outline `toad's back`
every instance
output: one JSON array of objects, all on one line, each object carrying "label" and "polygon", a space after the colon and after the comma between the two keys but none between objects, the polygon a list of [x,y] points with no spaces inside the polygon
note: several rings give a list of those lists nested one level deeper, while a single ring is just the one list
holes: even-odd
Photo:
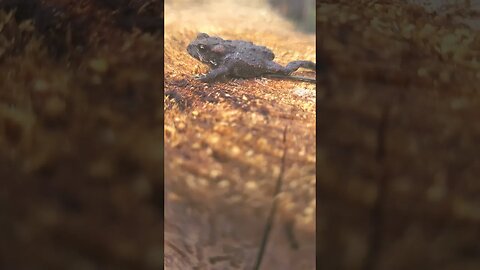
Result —
[{"label": "toad's back", "polygon": [[226,40],[226,44],[227,43],[232,46],[235,47],[235,52],[236,52],[243,55],[247,57],[249,56],[267,60],[272,61],[275,57],[274,53],[271,50],[264,46],[260,46],[256,45],[251,42],[239,40]]}]

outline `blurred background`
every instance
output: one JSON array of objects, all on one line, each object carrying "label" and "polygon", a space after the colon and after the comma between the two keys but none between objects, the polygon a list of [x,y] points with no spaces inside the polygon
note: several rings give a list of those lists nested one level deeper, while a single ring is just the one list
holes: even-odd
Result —
[{"label": "blurred background", "polygon": [[269,4],[277,11],[281,14],[286,17],[290,20],[294,22],[299,29],[309,33],[315,32],[315,9],[313,8],[315,4],[314,0],[268,0]]},{"label": "blurred background", "polygon": [[[314,0],[240,0],[234,2],[241,6],[255,6],[260,4],[263,2],[268,2],[272,9],[290,21],[296,26],[297,30],[309,33],[315,33],[315,4]],[[209,0],[166,0],[165,4],[182,4],[189,3],[193,5],[198,4],[207,4],[213,2]],[[214,3],[219,4],[226,1],[218,0],[220,1],[213,1]]]}]

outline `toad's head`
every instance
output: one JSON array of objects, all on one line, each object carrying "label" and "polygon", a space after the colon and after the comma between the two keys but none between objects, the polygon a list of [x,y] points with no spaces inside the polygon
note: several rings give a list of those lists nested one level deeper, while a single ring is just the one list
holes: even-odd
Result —
[{"label": "toad's head", "polygon": [[227,52],[227,48],[223,39],[218,37],[212,37],[205,33],[199,33],[196,38],[187,46],[187,52],[193,57],[203,63],[208,65],[213,68],[217,67],[225,56]]}]

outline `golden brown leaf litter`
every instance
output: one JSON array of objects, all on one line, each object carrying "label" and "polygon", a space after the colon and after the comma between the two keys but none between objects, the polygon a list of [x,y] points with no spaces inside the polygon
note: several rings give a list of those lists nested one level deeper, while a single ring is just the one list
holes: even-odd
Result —
[{"label": "golden brown leaf litter", "polygon": [[331,64],[324,86],[319,88],[318,119],[318,178],[320,219],[317,251],[322,269],[478,269],[480,265],[480,252],[479,237],[480,219],[479,182],[480,168],[478,160],[480,129],[478,122],[480,103],[479,94],[480,70],[478,49],[480,38],[479,32],[461,24],[446,13],[431,13],[418,6],[409,5],[402,1],[365,1],[328,1],[317,6],[317,14],[320,49],[327,55]]},{"label": "golden brown leaf litter", "polygon": [[[163,126],[163,99],[161,70],[163,66],[162,39],[161,28],[149,34],[139,28],[131,32],[117,23],[115,9],[93,0],[77,1],[42,1],[46,10],[35,23],[27,11],[25,20],[17,20],[15,13],[0,11],[0,240],[0,269],[160,269],[163,264]],[[161,8],[161,1],[149,1],[148,10]],[[59,28],[40,29],[39,24],[48,22]],[[58,18],[50,13],[52,7],[62,11]],[[163,20],[159,12],[158,21]]]},{"label": "golden brown leaf litter", "polygon": [[[297,33],[291,25],[277,15],[264,2],[248,1],[206,1],[202,4],[195,4],[190,1],[169,1],[165,7],[165,185],[166,192],[165,237],[165,265],[167,269],[186,269],[190,267],[201,269],[253,269],[260,245],[278,176],[283,178],[283,191],[277,198],[279,204],[274,226],[261,269],[314,269],[315,200],[315,85],[301,82],[265,79],[233,80],[226,82],[206,84],[194,79],[194,75],[207,72],[207,68],[189,55],[186,50],[188,43],[195,38],[199,31],[229,39],[248,40],[271,48],[281,64],[300,59],[315,61],[315,40],[313,36]],[[301,71],[304,76],[312,75],[305,71]],[[285,142],[284,129],[287,128]],[[286,161],[282,164],[283,155]]]}]

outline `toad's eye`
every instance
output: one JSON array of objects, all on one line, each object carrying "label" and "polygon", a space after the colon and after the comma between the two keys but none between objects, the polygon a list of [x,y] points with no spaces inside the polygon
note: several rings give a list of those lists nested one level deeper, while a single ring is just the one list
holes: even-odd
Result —
[{"label": "toad's eye", "polygon": [[199,47],[201,50],[205,50],[205,45],[199,45]]}]

